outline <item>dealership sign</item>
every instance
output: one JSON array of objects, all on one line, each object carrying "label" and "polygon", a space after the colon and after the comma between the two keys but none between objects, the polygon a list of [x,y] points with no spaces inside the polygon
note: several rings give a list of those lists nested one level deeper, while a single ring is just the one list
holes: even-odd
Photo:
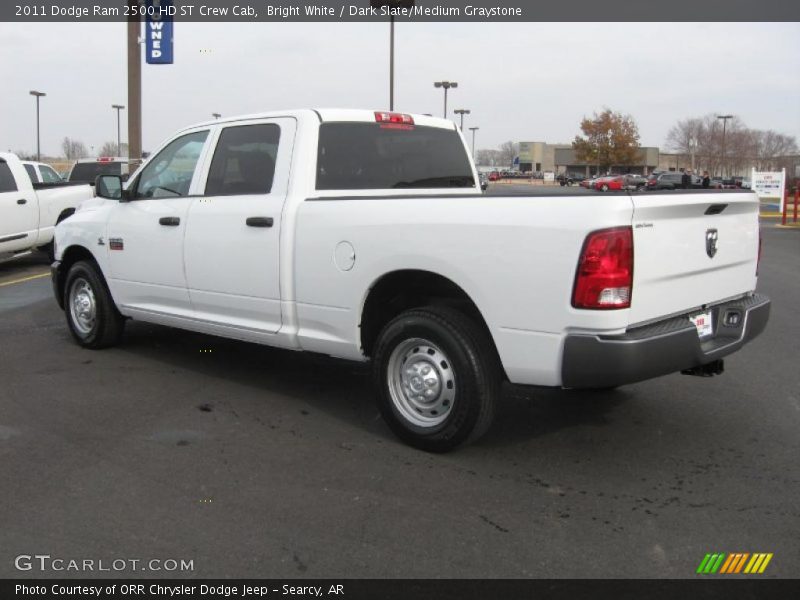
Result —
[{"label": "dealership sign", "polygon": [[151,64],[173,64],[173,16],[176,10],[172,5],[172,0],[147,0],[145,9],[146,13],[145,31],[146,49],[146,63]]},{"label": "dealership sign", "polygon": [[779,199],[779,211],[783,211],[783,206],[785,191],[785,169],[779,172],[760,172],[752,169],[751,187],[756,193],[760,199],[770,198]]}]

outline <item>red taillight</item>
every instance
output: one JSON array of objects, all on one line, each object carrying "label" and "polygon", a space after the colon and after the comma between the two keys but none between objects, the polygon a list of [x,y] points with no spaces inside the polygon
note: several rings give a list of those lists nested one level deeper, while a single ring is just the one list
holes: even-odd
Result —
[{"label": "red taillight", "polygon": [[98,159],[97,157],[97,162],[113,162],[113,157],[99,157]]},{"label": "red taillight", "polygon": [[377,111],[374,113],[376,122],[381,123],[386,123],[406,125],[414,125],[414,120],[410,115],[390,112],[379,112]]},{"label": "red taillight", "polygon": [[577,270],[572,301],[572,307],[584,309],[618,309],[630,307],[632,291],[633,263],[633,243],[631,227],[620,227],[597,231],[589,234],[584,243]]}]

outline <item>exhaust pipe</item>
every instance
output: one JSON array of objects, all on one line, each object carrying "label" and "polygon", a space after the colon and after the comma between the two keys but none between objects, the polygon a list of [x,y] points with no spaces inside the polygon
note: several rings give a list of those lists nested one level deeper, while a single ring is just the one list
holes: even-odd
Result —
[{"label": "exhaust pipe", "polygon": [[724,360],[720,359],[707,364],[694,367],[690,369],[682,370],[680,374],[703,377],[710,377],[724,373]]}]

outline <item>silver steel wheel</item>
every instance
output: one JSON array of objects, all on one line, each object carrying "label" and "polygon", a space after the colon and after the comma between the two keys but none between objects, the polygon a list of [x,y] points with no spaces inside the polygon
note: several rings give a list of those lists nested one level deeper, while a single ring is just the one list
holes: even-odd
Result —
[{"label": "silver steel wheel", "polygon": [[87,280],[79,276],[73,281],[69,291],[68,303],[73,325],[79,334],[83,336],[87,336],[91,333],[95,326],[97,310],[97,306],[95,296],[91,286]]},{"label": "silver steel wheel", "polygon": [[453,407],[456,391],[456,375],[450,360],[439,347],[427,340],[419,338],[413,338],[403,342],[396,347],[389,357],[386,374],[388,387],[394,406],[407,421],[418,427],[436,427],[445,421]]}]

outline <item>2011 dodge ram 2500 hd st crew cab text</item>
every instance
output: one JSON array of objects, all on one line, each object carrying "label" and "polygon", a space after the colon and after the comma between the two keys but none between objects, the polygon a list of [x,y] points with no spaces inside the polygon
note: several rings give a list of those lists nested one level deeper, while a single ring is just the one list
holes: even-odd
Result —
[{"label": "2011 dodge ram 2500 hd st crew cab text", "polygon": [[33,180],[28,169],[39,168],[42,173],[46,173],[47,166],[40,167],[34,163],[22,163],[16,155],[8,153],[0,153],[0,262],[27,254],[32,250],[38,248],[52,254],[52,243],[55,225],[70,216],[83,201],[91,199],[94,195],[90,186],[70,184],[59,180],[42,182],[38,181],[38,174],[34,171],[37,181]]},{"label": "2011 dodge ram 2500 hd st crew cab text", "polygon": [[464,139],[453,122],[421,115],[334,109],[289,111],[218,120],[181,130],[139,167],[125,187],[117,176],[98,176],[97,198],[57,228],[53,285],[73,336],[83,347],[98,348],[118,343],[126,319],[135,319],[289,349],[310,351],[358,361],[371,360],[378,407],[393,431],[406,442],[426,450],[445,451],[479,436],[490,426],[503,379],[519,384],[573,388],[606,388],[685,370],[707,375],[721,370],[721,359],[764,330],[770,300],[755,293],[760,238],[756,197],[752,192],[616,193],[599,200],[592,196],[495,196],[482,194]]}]

